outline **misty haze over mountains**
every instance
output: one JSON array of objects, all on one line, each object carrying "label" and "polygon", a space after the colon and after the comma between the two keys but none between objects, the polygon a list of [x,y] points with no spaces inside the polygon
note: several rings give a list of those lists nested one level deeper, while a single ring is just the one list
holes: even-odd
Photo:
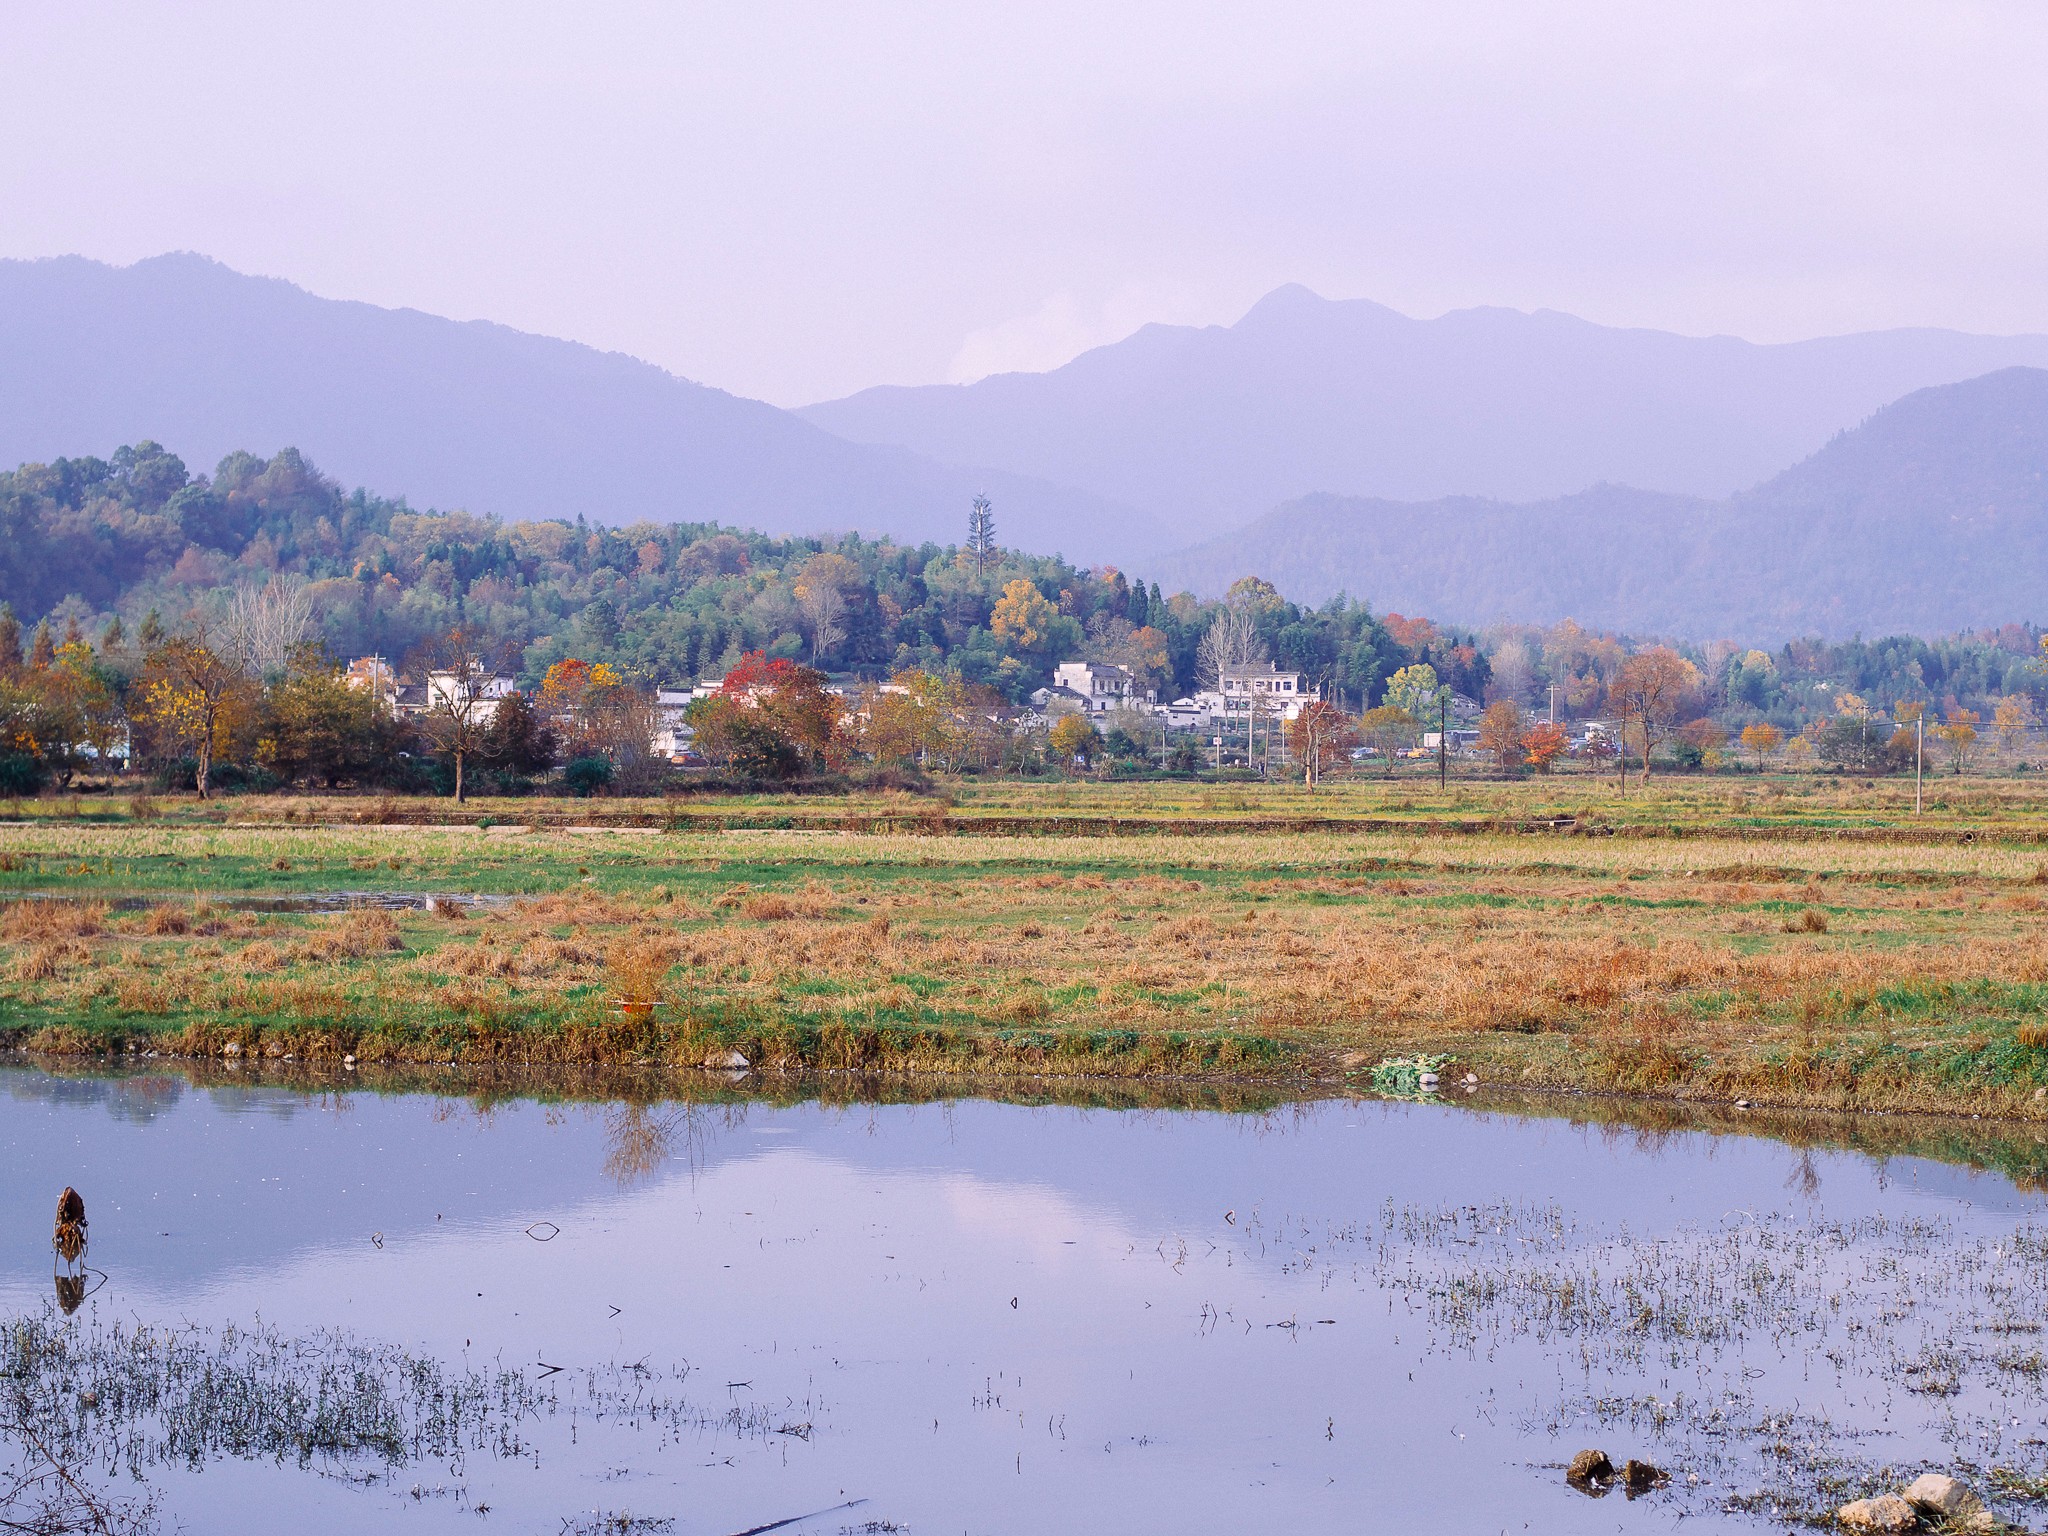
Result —
[{"label": "misty haze over mountains", "polygon": [[1006,536],[1087,559],[1118,559],[1166,540],[1165,527],[1136,512],[1007,472],[937,465],[901,449],[852,444],[772,406],[689,382],[631,357],[487,324],[319,298],[281,280],[247,277],[202,257],[181,253],[118,268],[76,257],[0,262],[0,463],[107,454],[120,445],[153,438],[205,469],[231,450],[295,447],[338,478],[425,505],[522,519],[584,516],[601,523],[722,520],[781,534],[855,530],[955,541],[972,497],[983,490],[1003,503]]},{"label": "misty haze over mountains", "polygon": [[1559,619],[1689,636],[1941,630],[2044,616],[2037,608],[2048,506],[2048,339],[1906,329],[1778,345],[1604,327],[1563,315],[1477,308],[1419,321],[1364,301],[1326,301],[1297,286],[1275,291],[1232,327],[1149,327],[1044,374],[997,376],[966,387],[879,388],[793,413],[683,380],[636,359],[495,326],[318,298],[279,280],[245,277],[198,256],[166,256],[120,269],[77,258],[0,263],[0,463],[90,454],[153,437],[201,468],[231,449],[295,447],[342,479],[430,506],[523,518],[725,521],[782,533],[858,530],[955,543],[974,493],[993,497],[1003,543],[1122,567],[1206,594],[1257,573],[1303,601],[1344,591],[1376,605],[1461,622]]},{"label": "misty haze over mountains", "polygon": [[2048,558],[2048,370],[2014,368],[1908,395],[1791,469],[1740,495],[1715,502],[1604,484],[1567,497],[1517,504],[1469,497],[1417,503],[1317,495],[1287,503],[1250,525],[1163,562],[1160,580],[1209,593],[1223,588],[1254,550],[1259,571],[1299,601],[1320,602],[1340,591],[1368,592],[1380,610],[1547,624],[1566,614],[1592,625],[1690,638],[1945,632],[2040,617]]},{"label": "misty haze over mountains", "polygon": [[1907,392],[2016,365],[2048,366],[2048,336],[1984,337],[1939,330],[1896,330],[1777,345],[1604,327],[1557,313],[1474,308],[1420,321],[1367,301],[1328,301],[1293,285],[1271,293],[1232,327],[1149,326],[1047,373],[1000,375],[967,386],[882,387],[802,410],[804,417],[855,441],[901,445],[939,460],[992,465],[1080,487],[1207,533],[1239,526],[1284,501],[1318,492],[1409,501],[1461,496],[1538,501],[1613,482],[1679,495],[1722,497],[1760,482]]}]

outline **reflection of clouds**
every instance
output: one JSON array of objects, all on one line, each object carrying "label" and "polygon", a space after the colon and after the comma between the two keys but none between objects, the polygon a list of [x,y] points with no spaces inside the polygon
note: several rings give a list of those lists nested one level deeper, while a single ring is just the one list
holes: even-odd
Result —
[{"label": "reflection of clouds", "polygon": [[1062,1254],[1064,1240],[1099,1235],[1103,1215],[1046,1186],[1035,1183],[1000,1183],[965,1175],[945,1175],[936,1180],[940,1207],[964,1233],[996,1245]]},{"label": "reflection of clouds", "polygon": [[101,1106],[115,1119],[138,1124],[147,1123],[179,1103],[186,1087],[181,1078],[160,1074],[91,1078],[56,1076],[40,1072],[8,1072],[7,1091],[10,1098],[21,1102],[44,1103],[65,1107]]}]

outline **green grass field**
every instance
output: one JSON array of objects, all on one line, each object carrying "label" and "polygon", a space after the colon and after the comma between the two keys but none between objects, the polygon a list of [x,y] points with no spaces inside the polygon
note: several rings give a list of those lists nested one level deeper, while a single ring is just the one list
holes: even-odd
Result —
[{"label": "green grass field", "polygon": [[[1717,777],[1630,785],[1568,777],[1547,783],[1352,781],[1310,795],[1299,786],[970,782],[938,794],[450,803],[313,797],[134,804],[114,796],[28,803],[0,838],[0,1031],[22,1048],[329,1060],[691,1066],[736,1049],[757,1069],[1347,1081],[1388,1055],[1440,1053],[1487,1082],[1811,1105],[1938,1109],[2032,1118],[2048,1085],[2048,797],[2022,781],[1939,780],[1916,820],[1909,785]],[[431,893],[435,910],[385,906]]]}]

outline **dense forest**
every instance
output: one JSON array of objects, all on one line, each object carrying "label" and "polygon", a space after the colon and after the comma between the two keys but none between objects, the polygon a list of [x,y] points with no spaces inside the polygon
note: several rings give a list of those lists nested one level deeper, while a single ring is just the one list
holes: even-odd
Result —
[{"label": "dense forest", "polygon": [[[535,685],[551,663],[573,653],[658,685],[723,674],[749,650],[812,662],[833,673],[879,676],[914,667],[952,672],[1018,699],[1046,681],[1057,662],[1083,655],[1127,662],[1168,699],[1195,687],[1196,652],[1215,607],[1123,574],[1005,550],[986,537],[978,550],[860,539],[785,539],[709,524],[504,523],[461,513],[424,513],[360,490],[347,494],[289,449],[267,461],[238,452],[205,477],[151,442],[112,455],[26,466],[0,479],[0,595],[24,622],[98,635],[117,614],[131,635],[155,612],[159,628],[277,574],[306,581],[317,633],[336,657],[381,654],[401,662],[428,639],[465,623],[516,651],[523,681]],[[1392,671],[1414,658],[1363,605],[1341,599],[1307,612],[1263,586],[1247,586],[1270,656],[1357,701],[1374,695]],[[1484,687],[1484,662],[1470,638],[1444,635],[1421,647],[1460,688]]]},{"label": "dense forest", "polygon": [[[1479,701],[1503,697],[1568,718],[1599,714],[1620,663],[1640,643],[1562,622],[1460,633],[1343,597],[1306,609],[1248,573],[1223,603],[1167,593],[1138,575],[1005,550],[989,525],[949,547],[870,540],[781,538],[710,524],[503,522],[342,489],[289,449],[267,460],[239,452],[197,476],[175,455],[147,441],[111,455],[24,466],[0,479],[0,594],[24,627],[60,636],[156,636],[277,578],[304,587],[314,635],[336,659],[379,653],[402,665],[423,644],[461,624],[492,638],[528,687],[565,656],[606,663],[648,686],[722,675],[750,650],[811,663],[840,677],[880,678],[913,668],[951,674],[1020,702],[1060,661],[1080,657],[1126,663],[1165,699],[1196,690],[1201,642],[1225,602],[1251,614],[1265,655],[1321,685],[1354,711],[1377,705],[1397,669],[1425,661],[1455,690]],[[1694,708],[1734,729],[1764,719],[1791,733],[1840,712],[1845,694],[1883,712],[1906,700],[1988,713],[2002,698],[2048,703],[2037,630],[2012,624],[1998,631],[1936,639],[1906,636],[1754,649],[1737,640],[1682,648],[1699,675]]]}]

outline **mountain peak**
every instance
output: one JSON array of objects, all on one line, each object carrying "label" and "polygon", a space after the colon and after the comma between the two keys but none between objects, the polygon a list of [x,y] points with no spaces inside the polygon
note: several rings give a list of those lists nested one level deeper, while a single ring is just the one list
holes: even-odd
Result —
[{"label": "mountain peak", "polygon": [[1240,325],[1277,316],[1297,316],[1325,308],[1330,302],[1303,284],[1291,282],[1271,290],[1252,305],[1239,320]]},{"label": "mountain peak", "polygon": [[75,256],[0,263],[0,460],[46,462],[59,456],[101,455],[146,438],[171,445],[192,463],[210,463],[232,450],[296,447],[345,482],[405,495],[418,504],[493,513],[509,519],[587,516],[607,525],[643,519],[742,523],[780,534],[852,526],[909,540],[958,538],[974,493],[986,489],[1003,509],[1005,534],[1021,545],[1126,561],[1134,546],[1156,547],[1167,535],[1145,514],[995,467],[939,465],[902,450],[849,443],[778,408],[691,383],[634,358],[504,327],[316,296],[282,278],[250,276],[195,252],[171,252],[119,267]]}]

